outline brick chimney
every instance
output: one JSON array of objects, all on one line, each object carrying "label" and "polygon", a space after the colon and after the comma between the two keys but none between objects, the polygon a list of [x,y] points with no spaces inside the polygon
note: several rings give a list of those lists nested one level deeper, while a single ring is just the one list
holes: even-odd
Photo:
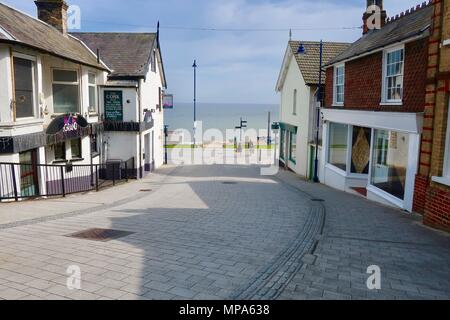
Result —
[{"label": "brick chimney", "polygon": [[[384,8],[383,4],[383,0],[367,0],[366,11],[363,16],[363,35],[367,34],[373,27],[382,28],[386,24],[387,14]],[[380,17],[372,17],[373,15],[379,13]],[[375,12],[374,7],[375,6],[379,8]],[[378,26],[373,25],[378,23]]]},{"label": "brick chimney", "polygon": [[37,7],[38,19],[54,27],[64,34],[67,34],[67,11],[68,7],[67,3],[63,0],[36,0],[35,3]]}]

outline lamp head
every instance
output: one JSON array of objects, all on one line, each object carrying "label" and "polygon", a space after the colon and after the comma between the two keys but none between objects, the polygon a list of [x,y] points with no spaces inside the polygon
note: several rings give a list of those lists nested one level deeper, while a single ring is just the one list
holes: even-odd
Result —
[{"label": "lamp head", "polygon": [[302,44],[301,43],[297,51],[297,54],[301,54],[302,55],[306,53],[306,49],[304,45]]}]

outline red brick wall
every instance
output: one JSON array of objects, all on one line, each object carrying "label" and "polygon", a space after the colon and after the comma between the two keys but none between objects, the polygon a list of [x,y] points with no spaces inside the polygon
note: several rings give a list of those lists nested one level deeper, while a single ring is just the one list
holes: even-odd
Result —
[{"label": "red brick wall", "polygon": [[[379,52],[356,60],[350,61],[345,64],[345,109],[357,109],[383,111],[418,112],[423,112],[425,100],[425,90],[427,71],[428,52],[427,44],[428,38],[405,44],[404,96],[404,102],[403,106],[380,106],[382,90],[382,69],[383,53]],[[327,68],[327,74],[325,107],[331,107],[333,103],[333,68]]]},{"label": "red brick wall", "polygon": [[428,55],[428,38],[410,43],[405,46],[405,54],[404,87],[404,105],[408,110],[410,112],[423,112],[424,110],[427,73]]},{"label": "red brick wall", "polygon": [[425,211],[424,218],[424,223],[427,225],[448,231],[450,231],[450,193],[446,190],[430,186],[427,192],[427,198]]},{"label": "red brick wall", "polygon": [[413,209],[415,212],[423,214],[424,212],[426,201],[426,196],[428,185],[429,182],[427,177],[421,175],[417,175],[416,178],[415,183],[415,187],[414,200]]}]

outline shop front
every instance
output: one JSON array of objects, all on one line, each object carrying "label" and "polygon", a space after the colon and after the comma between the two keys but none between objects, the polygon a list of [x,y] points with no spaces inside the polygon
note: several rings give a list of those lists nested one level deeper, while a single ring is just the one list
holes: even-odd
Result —
[{"label": "shop front", "polygon": [[324,183],[338,189],[363,195],[370,199],[412,212],[415,177],[418,167],[419,145],[423,118],[423,114],[413,113],[406,113],[355,111],[328,109],[323,109],[322,114],[324,118],[324,147],[322,156],[326,159],[324,166]]}]

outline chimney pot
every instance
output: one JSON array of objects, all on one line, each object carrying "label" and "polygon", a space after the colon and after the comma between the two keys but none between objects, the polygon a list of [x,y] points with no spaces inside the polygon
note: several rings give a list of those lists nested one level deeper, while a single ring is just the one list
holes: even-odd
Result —
[{"label": "chimney pot", "polygon": [[68,29],[67,26],[67,14],[68,6],[65,0],[36,0],[35,3],[37,7],[38,19],[54,27],[64,34],[67,34]]}]

